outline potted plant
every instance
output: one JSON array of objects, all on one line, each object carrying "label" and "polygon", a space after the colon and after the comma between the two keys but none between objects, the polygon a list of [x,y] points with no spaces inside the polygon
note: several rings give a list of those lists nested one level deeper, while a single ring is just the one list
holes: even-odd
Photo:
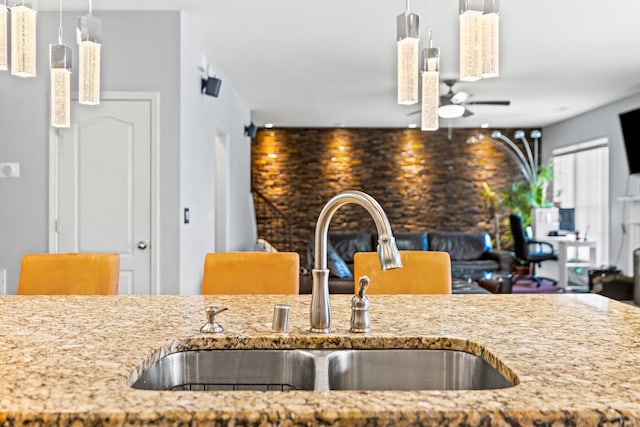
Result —
[{"label": "potted plant", "polygon": [[495,239],[495,246],[497,250],[501,249],[500,217],[503,210],[504,201],[502,195],[492,190],[486,182],[482,182],[482,195],[485,209],[487,212],[488,220],[493,223]]},{"label": "potted plant", "polygon": [[520,180],[513,183],[510,190],[503,194],[504,202],[505,207],[512,213],[520,214],[523,219],[523,223],[525,227],[531,225],[531,212],[533,208],[542,208],[551,207],[552,203],[547,198],[547,189],[549,184],[553,178],[553,169],[552,160],[550,159],[547,165],[536,170],[533,179],[528,180]]}]

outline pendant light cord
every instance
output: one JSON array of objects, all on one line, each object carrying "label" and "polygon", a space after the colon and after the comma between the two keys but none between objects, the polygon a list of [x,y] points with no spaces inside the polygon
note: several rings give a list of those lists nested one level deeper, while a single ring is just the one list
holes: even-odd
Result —
[{"label": "pendant light cord", "polygon": [[433,48],[432,37],[432,24],[433,4],[433,0],[429,0],[428,7],[428,22],[429,34],[428,32],[429,40],[429,48]]},{"label": "pendant light cord", "polygon": [[63,36],[62,17],[62,0],[59,0],[59,19],[58,38],[58,42],[59,44],[63,44]]},{"label": "pendant light cord", "polygon": [[62,41],[62,0],[58,0],[59,17],[58,32],[58,44],[63,44]]},{"label": "pendant light cord", "polygon": [[410,10],[410,0],[406,0],[406,11],[409,12]]},{"label": "pendant light cord", "polygon": [[89,14],[91,17],[92,13],[92,0],[89,0]]}]

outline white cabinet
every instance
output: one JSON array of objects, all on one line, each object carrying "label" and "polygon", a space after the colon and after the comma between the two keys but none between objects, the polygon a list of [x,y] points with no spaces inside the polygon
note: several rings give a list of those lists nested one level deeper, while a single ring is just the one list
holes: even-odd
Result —
[{"label": "white cabinet", "polygon": [[[566,289],[568,286],[568,274],[570,268],[576,268],[580,267],[586,269],[595,268],[597,260],[597,245],[595,241],[557,240],[558,247],[557,251],[558,255],[558,286]],[[588,248],[588,257],[584,257],[581,248]]]},{"label": "white cabinet", "polygon": [[596,241],[576,241],[573,235],[566,236],[548,237],[540,240],[551,244],[558,257],[558,261],[546,261],[542,262],[540,267],[536,267],[536,273],[541,277],[546,277],[556,279],[559,287],[567,289],[569,285],[569,273],[572,268],[594,269],[597,265],[597,255],[598,245]]}]

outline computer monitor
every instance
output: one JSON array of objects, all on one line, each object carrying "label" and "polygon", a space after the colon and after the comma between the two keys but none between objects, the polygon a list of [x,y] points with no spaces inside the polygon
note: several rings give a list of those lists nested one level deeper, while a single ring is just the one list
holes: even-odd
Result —
[{"label": "computer monitor", "polygon": [[563,231],[571,231],[571,232],[575,231],[575,222],[574,218],[575,210],[574,208],[559,208],[559,229]]}]

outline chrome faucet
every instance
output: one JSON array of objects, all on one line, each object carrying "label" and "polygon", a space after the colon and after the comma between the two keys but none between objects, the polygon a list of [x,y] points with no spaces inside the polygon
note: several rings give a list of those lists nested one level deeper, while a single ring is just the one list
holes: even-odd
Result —
[{"label": "chrome faucet", "polygon": [[364,208],[374,220],[378,235],[378,242],[377,251],[382,271],[402,267],[400,255],[394,239],[388,219],[378,202],[369,195],[363,192],[351,190],[340,193],[329,200],[323,208],[318,218],[315,231],[314,254],[315,254],[314,267],[312,271],[312,295],[310,313],[310,331],[318,333],[330,333],[331,312],[329,298],[329,288],[328,281],[329,271],[327,267],[327,245],[329,224],[336,211],[341,207],[348,204],[356,204]]}]

